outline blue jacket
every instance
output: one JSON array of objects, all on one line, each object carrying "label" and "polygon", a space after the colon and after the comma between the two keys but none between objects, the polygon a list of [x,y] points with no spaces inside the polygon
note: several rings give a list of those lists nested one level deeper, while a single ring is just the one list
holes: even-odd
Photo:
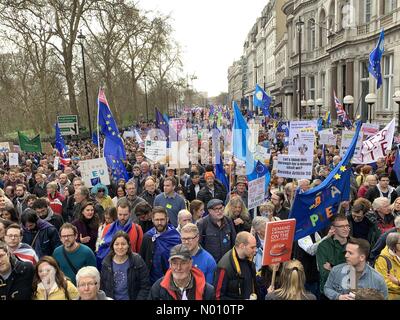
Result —
[{"label": "blue jacket", "polygon": [[206,279],[207,283],[213,285],[214,277],[214,275],[217,265],[214,259],[211,254],[202,248],[200,247],[196,254],[197,255],[192,256],[193,262],[193,266],[199,269],[203,272]]},{"label": "blue jacket", "polygon": [[[348,294],[350,291],[350,279],[349,275],[350,271],[350,267],[347,263],[343,263],[333,267],[329,275],[324,287],[324,292],[325,296],[332,300],[338,300],[339,296],[343,294]],[[360,277],[357,283],[357,288],[371,288],[376,289],[382,293],[387,300],[388,296],[388,290],[383,276],[370,266],[366,264],[365,268]]]}]

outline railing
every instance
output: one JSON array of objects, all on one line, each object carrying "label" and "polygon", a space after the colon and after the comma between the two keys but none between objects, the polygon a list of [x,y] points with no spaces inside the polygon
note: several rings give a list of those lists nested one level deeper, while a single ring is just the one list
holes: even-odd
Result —
[{"label": "railing", "polygon": [[388,14],[384,16],[380,19],[380,27],[382,28],[387,27],[393,23],[393,13],[389,13],[391,14]]},{"label": "railing", "polygon": [[358,26],[357,29],[357,35],[365,35],[369,33],[370,29],[370,24],[363,24],[365,25]]}]

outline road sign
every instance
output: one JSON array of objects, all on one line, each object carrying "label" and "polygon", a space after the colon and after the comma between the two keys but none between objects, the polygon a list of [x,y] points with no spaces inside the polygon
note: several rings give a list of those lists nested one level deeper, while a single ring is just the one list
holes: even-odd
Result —
[{"label": "road sign", "polygon": [[57,121],[60,129],[61,135],[65,136],[68,135],[79,135],[78,116],[76,115],[60,115],[62,116],[57,116]]}]

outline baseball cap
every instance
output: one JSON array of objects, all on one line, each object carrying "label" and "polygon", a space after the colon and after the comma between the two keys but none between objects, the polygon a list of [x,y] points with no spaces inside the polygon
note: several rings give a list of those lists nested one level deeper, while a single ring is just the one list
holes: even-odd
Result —
[{"label": "baseball cap", "polygon": [[213,209],[215,206],[220,205],[224,203],[222,200],[218,199],[214,199],[210,200],[207,204],[207,209]]},{"label": "baseball cap", "polygon": [[193,257],[192,256],[188,248],[182,244],[179,244],[175,246],[170,250],[170,254],[169,261],[170,261],[173,259],[178,258],[184,260],[189,260]]}]

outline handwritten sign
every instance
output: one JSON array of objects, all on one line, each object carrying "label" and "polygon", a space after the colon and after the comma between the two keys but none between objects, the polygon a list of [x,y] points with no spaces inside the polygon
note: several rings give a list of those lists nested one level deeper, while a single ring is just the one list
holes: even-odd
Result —
[{"label": "handwritten sign", "polygon": [[79,165],[81,173],[82,178],[84,182],[85,186],[89,187],[89,188],[94,186],[100,182],[105,185],[110,185],[110,181],[107,164],[105,158],[100,158],[94,159],[89,160],[79,161]]}]

